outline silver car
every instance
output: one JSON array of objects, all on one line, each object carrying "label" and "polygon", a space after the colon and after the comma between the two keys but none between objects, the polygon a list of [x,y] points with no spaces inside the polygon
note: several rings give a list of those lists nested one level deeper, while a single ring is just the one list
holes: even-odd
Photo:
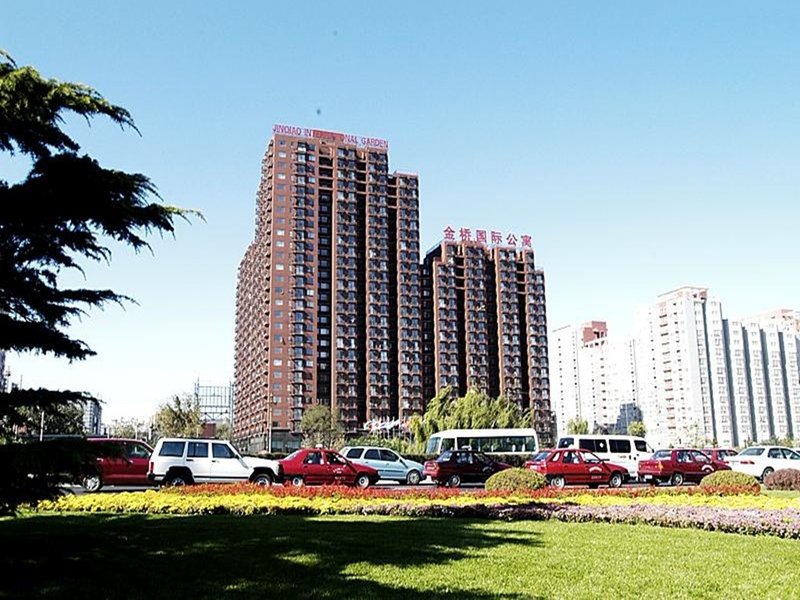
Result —
[{"label": "silver car", "polygon": [[382,479],[397,481],[402,484],[418,485],[422,478],[423,464],[405,459],[394,451],[387,448],[359,446],[341,448],[341,454],[354,462],[367,465],[377,470]]}]

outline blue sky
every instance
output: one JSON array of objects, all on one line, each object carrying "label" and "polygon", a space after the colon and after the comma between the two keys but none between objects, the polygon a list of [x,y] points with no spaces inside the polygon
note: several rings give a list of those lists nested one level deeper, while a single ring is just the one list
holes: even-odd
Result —
[{"label": "blue sky", "polygon": [[[153,255],[115,248],[112,264],[88,268],[85,283],[134,296],[139,304],[94,311],[71,331],[98,351],[98,356],[76,363],[33,357],[11,357],[12,380],[21,384],[87,390],[105,399],[105,417],[146,416],[172,394],[191,390],[194,380],[216,385],[232,379],[235,280],[239,260],[252,237],[260,164],[274,122],[383,137],[390,141],[390,168],[420,173],[421,250],[434,246],[447,225],[530,234],[547,278],[550,327],[606,318],[614,331],[627,331],[637,308],[680,284],[707,285],[723,301],[726,315],[735,317],[778,307],[800,308],[798,221],[800,214],[800,4],[793,2],[547,2],[492,3],[464,2],[335,2],[273,3],[257,2],[28,2],[6,3],[0,23],[0,47],[50,77],[87,83],[132,112],[142,137],[100,121],[67,120],[68,130],[105,165],[150,175],[166,202],[202,210],[207,221],[179,226],[175,238],[153,239]],[[2,177],[20,177],[20,165],[0,157]]]}]

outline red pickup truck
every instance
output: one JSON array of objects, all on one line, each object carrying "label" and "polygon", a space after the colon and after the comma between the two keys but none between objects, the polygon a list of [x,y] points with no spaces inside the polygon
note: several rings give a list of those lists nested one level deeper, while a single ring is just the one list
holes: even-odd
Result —
[{"label": "red pickup truck", "polygon": [[667,482],[678,487],[686,481],[698,482],[707,475],[718,470],[730,470],[729,466],[723,462],[714,460],[701,451],[696,449],[678,448],[657,450],[650,459],[639,461],[638,468],[639,479],[655,485],[662,482]]}]

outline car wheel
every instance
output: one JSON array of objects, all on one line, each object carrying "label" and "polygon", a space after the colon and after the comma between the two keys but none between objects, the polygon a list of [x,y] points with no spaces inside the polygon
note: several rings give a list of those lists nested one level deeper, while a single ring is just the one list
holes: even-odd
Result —
[{"label": "car wheel", "polygon": [[774,468],[768,467],[764,469],[764,470],[761,477],[762,482],[763,482],[765,478],[774,472]]},{"label": "car wheel", "polygon": [[99,475],[92,475],[84,478],[82,482],[82,486],[86,492],[91,493],[96,492],[100,490],[102,486],[102,481]]},{"label": "car wheel", "polygon": [[421,473],[415,470],[411,470],[407,475],[406,482],[410,485],[418,485],[421,480]]},{"label": "car wheel", "polygon": [[560,475],[556,475],[551,478],[550,482],[550,486],[561,489],[565,487],[566,482],[564,477]]},{"label": "car wheel", "polygon": [[680,473],[676,472],[672,476],[670,483],[674,486],[680,486],[683,484],[684,480],[684,476]]},{"label": "car wheel", "polygon": [[300,487],[304,486],[304,478],[301,476],[295,476],[291,478],[291,485],[295,487]]},{"label": "car wheel", "polygon": [[618,488],[622,486],[623,480],[621,473],[617,472],[613,472],[609,480],[609,488]]},{"label": "car wheel", "polygon": [[171,473],[166,476],[164,482],[164,486],[169,487],[178,487],[187,485],[191,484],[191,478],[181,473]]},{"label": "car wheel", "polygon": [[260,486],[272,486],[273,480],[269,473],[259,473],[254,475],[250,482]]},{"label": "car wheel", "polygon": [[367,488],[370,484],[370,480],[368,475],[362,473],[357,476],[355,481],[355,485],[360,488]]},{"label": "car wheel", "polygon": [[447,482],[447,486],[450,487],[456,488],[460,487],[461,483],[461,478],[458,474],[454,474],[449,477],[449,478]]}]

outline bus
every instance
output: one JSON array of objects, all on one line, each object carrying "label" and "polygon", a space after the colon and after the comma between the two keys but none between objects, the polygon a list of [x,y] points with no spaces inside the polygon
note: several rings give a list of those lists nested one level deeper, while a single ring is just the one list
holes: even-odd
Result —
[{"label": "bus", "polygon": [[430,437],[427,444],[426,453],[437,455],[444,451],[458,449],[471,449],[488,454],[506,454],[527,455],[537,452],[539,448],[538,439],[535,431],[530,428],[516,428],[512,429],[457,429],[440,431]]}]

